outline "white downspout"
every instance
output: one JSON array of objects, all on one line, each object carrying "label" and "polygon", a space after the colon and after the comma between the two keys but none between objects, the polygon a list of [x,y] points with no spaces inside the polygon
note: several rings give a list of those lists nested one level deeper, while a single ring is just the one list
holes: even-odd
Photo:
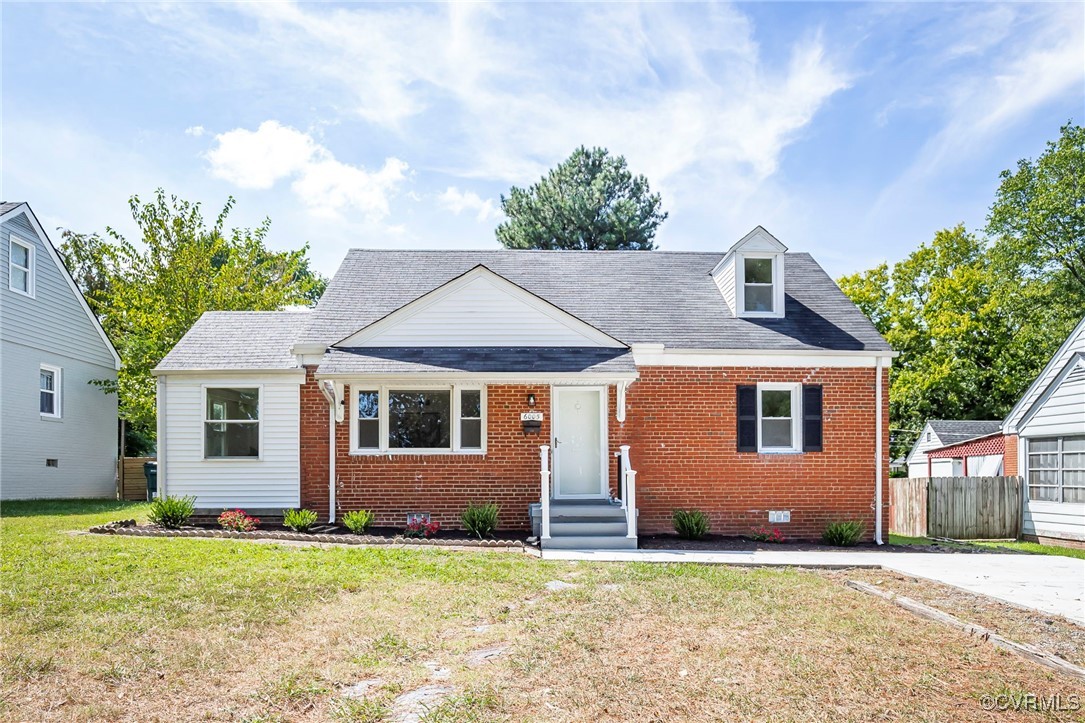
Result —
[{"label": "white downspout", "polygon": [[882,356],[876,356],[876,363],[876,481],[875,516],[875,544],[883,545],[882,515],[883,503],[883,430],[882,426],[883,416],[883,360]]},{"label": "white downspout", "polygon": [[158,498],[166,498],[166,435],[167,423],[166,419],[167,409],[166,392],[167,376],[158,376],[156,387],[157,396],[156,401],[156,450]]},{"label": "white downspout", "polygon": [[328,523],[334,523],[336,518],[336,491],[335,487],[336,475],[335,465],[336,461],[335,449],[336,397],[334,385],[326,381],[320,383],[319,387],[322,393],[329,402],[329,516]]}]

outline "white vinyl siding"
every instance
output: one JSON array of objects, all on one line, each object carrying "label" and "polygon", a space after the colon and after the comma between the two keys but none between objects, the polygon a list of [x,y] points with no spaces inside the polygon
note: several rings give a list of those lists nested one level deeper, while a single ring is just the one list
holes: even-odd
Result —
[{"label": "white vinyl siding", "polygon": [[733,315],[738,314],[736,287],[736,272],[735,268],[736,258],[736,254],[730,254],[723,264],[718,270],[714,276],[716,284],[725,300]]},{"label": "white vinyl siding", "polygon": [[[477,275],[445,293],[436,294],[432,302],[420,301],[415,309],[406,308],[388,318],[373,336],[359,334],[366,337],[355,345],[366,347],[418,347],[422,346],[455,347],[595,347],[601,345],[598,334],[592,335],[577,328],[582,322],[490,275]],[[355,342],[343,341],[342,346],[353,346]],[[618,346],[616,341],[607,346]]]},{"label": "white vinyl siding", "polygon": [[1064,379],[1027,422],[1024,432],[1030,437],[1050,435],[1085,434],[1085,366],[1078,364]]},{"label": "white vinyl siding", "polygon": [[[166,493],[172,496],[195,496],[197,509],[243,508],[279,510],[298,506],[300,502],[300,385],[303,379],[300,375],[250,374],[225,374],[203,376],[170,375],[162,377],[166,412],[162,427],[164,437],[164,476]],[[260,388],[260,457],[205,458],[205,407],[208,388]]]}]

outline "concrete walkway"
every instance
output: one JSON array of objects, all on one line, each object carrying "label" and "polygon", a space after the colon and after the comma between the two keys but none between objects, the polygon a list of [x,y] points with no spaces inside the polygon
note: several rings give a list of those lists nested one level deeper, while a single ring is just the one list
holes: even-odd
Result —
[{"label": "concrete walkway", "polygon": [[600,551],[546,550],[541,555],[548,560],[621,561],[836,568],[849,567],[878,567],[955,586],[968,591],[986,595],[1013,604],[1064,617],[1085,626],[1085,560],[1066,557],[1039,555],[970,553],[966,554],[858,551],[820,552],[787,551],[705,552],[655,550]]}]

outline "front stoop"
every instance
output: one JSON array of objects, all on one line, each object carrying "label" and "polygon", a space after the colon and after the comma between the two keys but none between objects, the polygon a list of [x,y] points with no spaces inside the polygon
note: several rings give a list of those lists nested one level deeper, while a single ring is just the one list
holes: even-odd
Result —
[{"label": "front stoop", "polygon": [[[637,538],[626,537],[626,515],[619,503],[606,500],[553,500],[550,505],[550,525],[551,539],[540,543],[543,549],[594,550],[620,550],[637,549]],[[535,503],[529,506],[533,533],[538,538],[541,528],[541,504]]]}]

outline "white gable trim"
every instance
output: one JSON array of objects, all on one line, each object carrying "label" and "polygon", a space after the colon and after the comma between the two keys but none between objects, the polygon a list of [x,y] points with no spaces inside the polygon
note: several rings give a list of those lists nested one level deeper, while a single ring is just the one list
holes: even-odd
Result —
[{"label": "white gable trim", "polygon": [[1085,353],[1077,352],[1068,358],[1061,369],[1029,406],[1014,426],[1012,432],[1004,425],[1004,429],[1007,433],[1017,433],[1025,429],[1034,416],[1039,412],[1071,374],[1080,366],[1085,366]]},{"label": "white gable trim", "polygon": [[785,253],[788,249],[782,242],[762,226],[758,225],[728,249],[723,258],[713,269],[711,275],[716,276],[730,256],[741,250],[764,253]]},{"label": "white gable trim", "polygon": [[1083,318],[1067,338],[1037,378],[1029,387],[1006,417],[1003,424],[1003,431],[1008,434],[1016,434],[1019,428],[1025,424],[1023,417],[1031,411],[1035,401],[1054,385],[1050,382],[1052,375],[1062,377],[1061,372],[1055,372],[1071,366],[1070,357],[1079,354],[1073,349],[1085,332],[1085,318]]},{"label": "white gable trim", "polygon": [[937,440],[938,444],[942,446],[942,441],[928,421],[921,431],[919,436],[911,449],[905,459],[905,464],[910,464],[918,453],[919,448],[923,442],[928,431],[933,435],[934,440]]},{"label": "white gable trim", "polygon": [[63,262],[48,236],[27,203],[24,202],[0,216],[0,224],[20,214],[25,214],[28,221],[38,235],[54,264],[58,267],[81,306],[105,344],[114,361],[115,369],[119,370],[121,366],[121,360],[118,353],[97,318],[93,313],[66,266]]},{"label": "white gable trim", "polygon": [[483,278],[514,298],[562,325],[582,338],[585,346],[594,346],[612,348],[626,348],[625,344],[618,340],[499,275],[482,265],[478,266],[401,307],[377,321],[332,345],[334,347],[354,347],[365,346],[374,339],[414,316],[435,306],[478,279]]}]

